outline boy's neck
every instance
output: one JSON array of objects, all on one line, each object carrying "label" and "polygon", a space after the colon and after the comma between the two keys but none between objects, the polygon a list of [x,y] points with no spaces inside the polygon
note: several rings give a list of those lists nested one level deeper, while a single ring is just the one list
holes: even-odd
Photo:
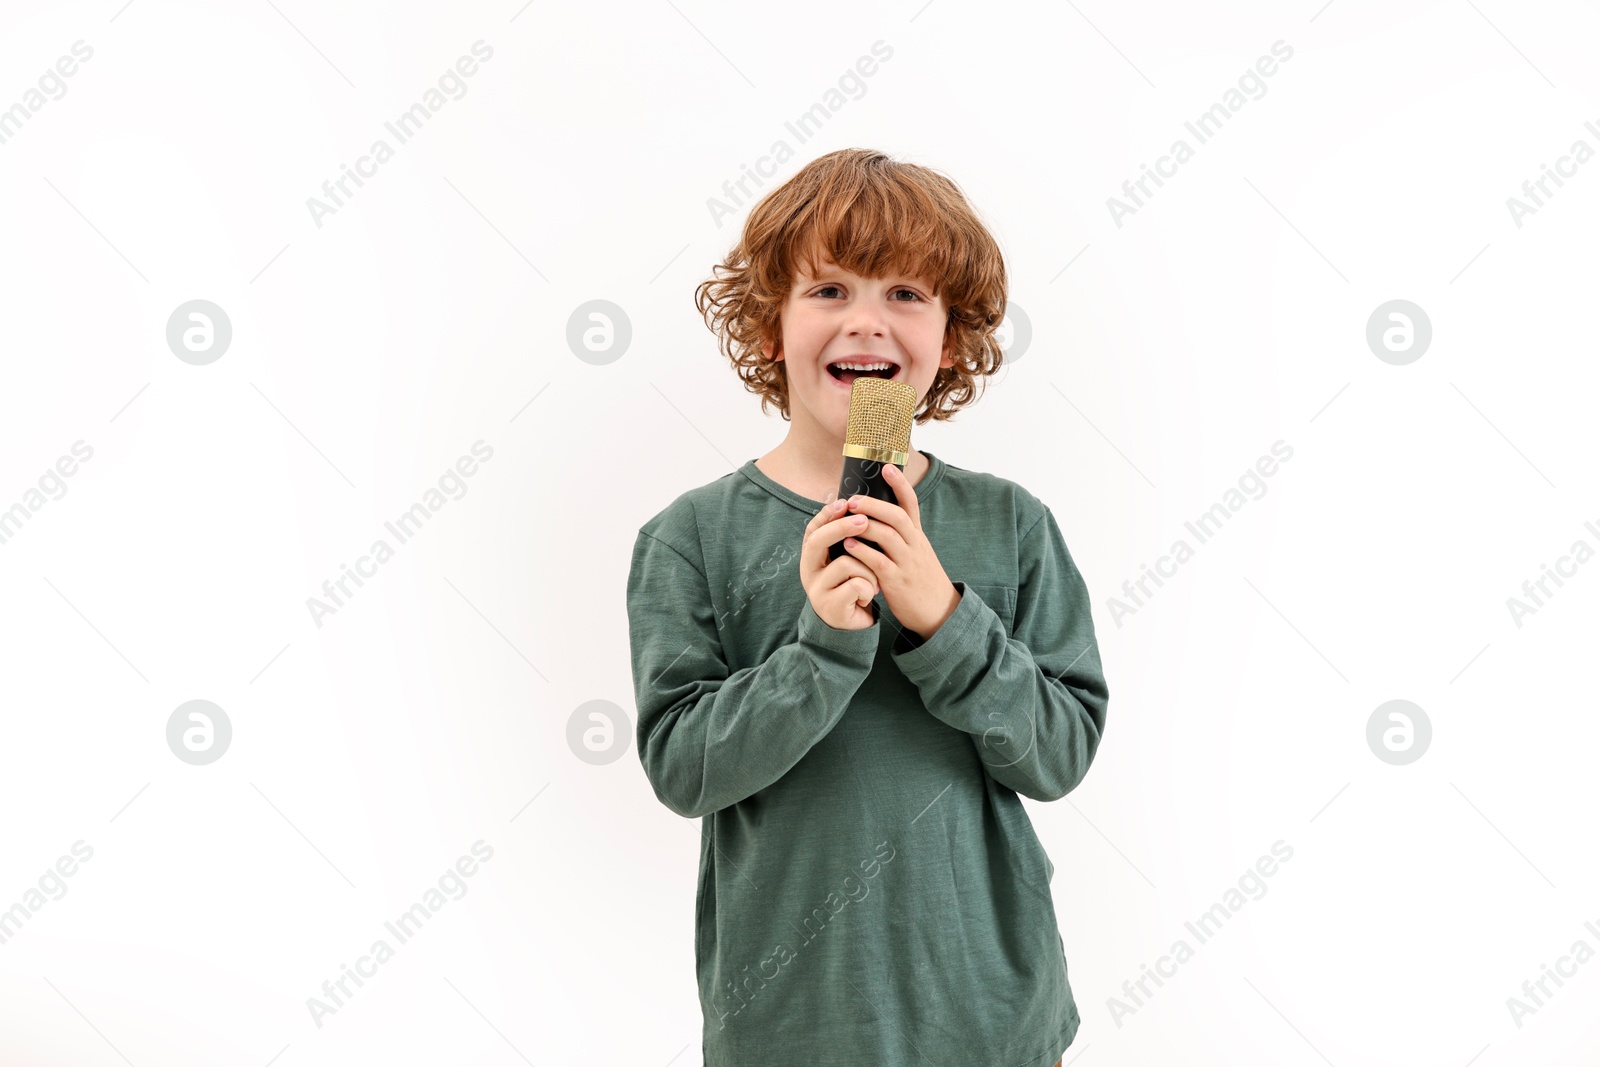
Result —
[{"label": "boy's neck", "polygon": [[[837,494],[843,463],[843,441],[823,437],[805,444],[792,431],[777,447],[756,461],[757,467],[772,480],[808,499],[822,502]],[[932,463],[921,453],[912,448],[904,468],[909,482],[914,489]]]}]

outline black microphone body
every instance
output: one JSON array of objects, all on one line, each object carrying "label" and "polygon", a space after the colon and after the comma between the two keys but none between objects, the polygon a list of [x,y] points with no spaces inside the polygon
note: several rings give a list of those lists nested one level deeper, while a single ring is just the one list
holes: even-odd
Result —
[{"label": "black microphone body", "polygon": [[[843,458],[843,467],[838,497],[843,500],[857,494],[899,505],[899,501],[894,489],[883,476],[884,463],[876,460],[847,455]],[[828,556],[830,562],[847,553],[842,540],[830,544]],[[873,549],[881,551],[880,547],[870,539],[858,537],[859,541]],[[904,472],[904,464],[894,464]]]}]

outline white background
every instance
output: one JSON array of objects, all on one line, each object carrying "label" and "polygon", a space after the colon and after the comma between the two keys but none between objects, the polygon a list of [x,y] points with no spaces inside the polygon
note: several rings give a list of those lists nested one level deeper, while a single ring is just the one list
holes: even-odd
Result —
[{"label": "white background", "polygon": [[[676,496],[772,449],[788,426],[744,391],[693,308],[692,290],[732,244],[749,202],[718,223],[706,202],[783,139],[795,153],[757,193],[828,150],[869,146],[950,174],[993,226],[1033,338],[972,408],[913,439],[953,464],[1018,480],[1052,507],[1090,587],[1111,696],[1106,738],[1085,783],[1061,803],[1028,805],[1046,849],[1081,1025],[1068,1064],[1579,1065],[1600,1049],[1600,960],[1590,961],[1518,1026],[1506,1002],[1599,926],[1593,665],[1600,563],[1588,562],[1518,627],[1506,602],[1597,527],[1594,302],[1600,160],[1587,163],[1518,227],[1505,203],[1600,123],[1593,6],[1471,2],[1187,5],[748,4],[679,0],[600,5],[8,2],[0,10],[0,109],[17,104],[79,39],[94,55],[0,147],[0,508],[28,511],[0,547],[4,664],[0,908],[13,908],[80,839],[94,854],[0,948],[0,1062],[27,1064],[700,1063],[692,933],[699,827],[657,803],[635,753],[624,587],[635,530]],[[1294,457],[1136,613],[1116,620],[1108,603],[1281,439]],[[494,856],[321,1027],[306,1006],[481,839]],[[1266,887],[1130,1016],[1107,1006],[1280,839],[1294,850]],[[306,606],[481,439],[494,455],[320,627]],[[1367,719],[1391,698],[1424,708],[1434,737],[1420,760],[1394,767],[1368,749]],[[191,767],[167,747],[167,720],[193,698],[224,708],[234,737],[217,762]],[[1368,316],[1394,298],[1425,309],[1434,339],[1419,360],[1392,366],[1367,347]],[[167,347],[167,319],[194,298],[220,305],[234,333],[222,357],[197,367]],[[594,298],[624,309],[633,339],[613,363],[585,362],[566,343],[568,316]],[[495,53],[406,145],[384,130],[481,38]],[[1185,130],[1281,39],[1294,53],[1208,143]],[[894,52],[809,142],[785,130],[881,40]],[[617,705],[620,758],[594,766],[568,744],[573,713],[596,699]],[[1182,136],[1196,154],[1119,228],[1106,204]],[[319,227],[306,204],[382,136],[396,154]],[[94,452],[41,508],[28,495],[80,439]]]}]

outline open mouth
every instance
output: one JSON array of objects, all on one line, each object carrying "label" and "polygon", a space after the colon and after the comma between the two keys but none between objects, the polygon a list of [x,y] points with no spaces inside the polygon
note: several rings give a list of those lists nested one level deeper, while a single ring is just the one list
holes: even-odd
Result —
[{"label": "open mouth", "polygon": [[829,374],[836,380],[846,385],[850,384],[858,377],[865,376],[889,379],[895,378],[900,367],[886,361],[859,367],[837,363],[828,365]]}]

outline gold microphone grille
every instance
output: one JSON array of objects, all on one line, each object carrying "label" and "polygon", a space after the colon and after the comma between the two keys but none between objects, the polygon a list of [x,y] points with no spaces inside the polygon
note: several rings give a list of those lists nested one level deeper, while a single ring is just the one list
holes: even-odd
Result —
[{"label": "gold microphone grille", "polygon": [[914,388],[905,382],[862,375],[853,380],[845,445],[906,454],[910,448],[910,435],[917,396]]}]

